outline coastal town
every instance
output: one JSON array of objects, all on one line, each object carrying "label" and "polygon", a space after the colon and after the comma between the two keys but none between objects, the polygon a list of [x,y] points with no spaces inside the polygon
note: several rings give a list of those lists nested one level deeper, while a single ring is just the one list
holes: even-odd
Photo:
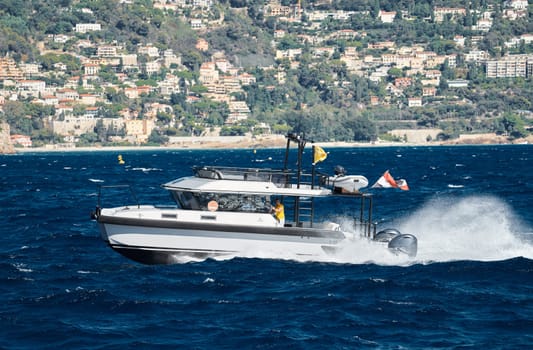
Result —
[{"label": "coastal town", "polygon": [[[473,79],[493,81],[514,79],[531,83],[533,75],[533,32],[508,37],[497,50],[490,52],[486,46],[494,20],[510,22],[527,20],[532,14],[527,0],[508,0],[497,9],[490,3],[483,8],[434,6],[424,19],[407,10],[348,11],[330,8],[332,1],[315,1],[313,6],[304,6],[301,1],[265,1],[259,9],[261,17],[272,22],[270,51],[252,64],[241,63],[232,52],[214,49],[209,32],[228,25],[228,15],[243,16],[250,13],[250,7],[230,7],[221,12],[221,4],[214,0],[155,0],[150,8],[163,16],[177,16],[192,33],[195,59],[158,42],[140,42],[134,45],[105,35],[108,23],[102,22],[87,1],[72,1],[70,11],[82,14],[79,18],[95,19],[77,23],[70,28],[41,36],[34,44],[39,54],[34,58],[7,52],[0,59],[0,136],[3,152],[34,148],[63,149],[99,145],[119,146],[160,145],[173,146],[209,145],[232,144],[271,142],[295,127],[278,119],[262,118],[249,98],[251,86],[271,94],[294,79],[293,71],[301,68],[304,61],[312,67],[323,61],[335,67],[338,74],[317,84],[338,88],[354,96],[348,107],[358,111],[392,107],[408,116],[408,121],[398,117],[372,122],[383,126],[394,121],[393,126],[361,140],[375,143],[380,141],[424,144],[437,141],[460,142],[487,140],[505,142],[513,132],[518,133],[511,139],[528,140],[533,108],[530,100],[502,117],[515,123],[506,131],[491,130],[442,139],[443,129],[436,121],[422,123],[412,119],[424,109],[444,104],[456,106],[473,105],[462,91],[472,89]],[[407,44],[392,40],[381,40],[365,30],[345,29],[352,20],[370,18],[385,26],[397,23],[429,22],[444,25],[469,24],[468,35],[456,35],[443,41],[444,49],[421,41]],[[487,111],[472,117],[478,123],[501,118],[503,114]],[[457,110],[437,120],[452,122],[460,117]],[[119,0],[116,5],[125,9],[136,4],[134,0]],[[354,81],[372,84],[380,88],[362,90]],[[250,33],[236,41],[258,41],[257,37]],[[297,101],[298,110],[310,108],[308,103]],[[31,105],[34,116],[20,107]],[[347,141],[328,138],[319,141]],[[52,138],[42,137],[45,130]]]}]

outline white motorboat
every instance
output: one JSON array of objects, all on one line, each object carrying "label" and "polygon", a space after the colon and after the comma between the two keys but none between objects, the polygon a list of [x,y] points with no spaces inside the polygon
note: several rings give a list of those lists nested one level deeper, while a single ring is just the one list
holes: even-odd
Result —
[{"label": "white motorboat", "polygon": [[[307,141],[300,135],[288,134],[284,169],[277,170],[262,168],[241,168],[210,166],[193,167],[194,176],[180,178],[161,185],[170,192],[177,205],[169,207],[136,204],[111,208],[101,208],[101,190],[112,186],[100,186],[97,207],[92,217],[98,222],[102,237],[112,248],[130,259],[147,264],[170,264],[178,261],[182,255],[203,258],[222,255],[237,256],[251,250],[275,252],[290,252],[295,255],[312,257],[333,254],[347,242],[364,237],[375,241],[378,246],[386,245],[395,252],[416,256],[417,244],[416,237],[393,230],[376,233],[376,224],[372,222],[372,195],[360,191],[369,184],[367,179],[360,175],[350,176],[336,169],[335,176],[329,176],[316,172],[314,164],[310,175],[302,171],[302,154]],[[315,212],[319,207],[319,200],[333,196],[340,198],[354,199],[361,206],[354,220],[354,232],[343,231],[337,222],[315,222]],[[286,221],[279,221],[272,213],[273,198],[281,199],[284,205]],[[291,171],[287,167],[291,142],[295,142],[298,147],[297,170]]]}]

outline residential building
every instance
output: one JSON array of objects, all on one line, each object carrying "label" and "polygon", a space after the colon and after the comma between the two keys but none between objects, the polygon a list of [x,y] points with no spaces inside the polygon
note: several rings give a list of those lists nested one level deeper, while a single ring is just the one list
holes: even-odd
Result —
[{"label": "residential building", "polygon": [[229,110],[230,112],[228,117],[226,121],[226,124],[233,124],[243,120],[246,120],[250,114],[250,110],[249,108],[244,101],[230,101],[228,105],[229,105]]},{"label": "residential building", "polygon": [[449,54],[451,55],[446,55],[445,58],[447,61],[448,67],[453,68],[455,68],[457,65],[457,55],[455,54]]},{"label": "residential building", "polygon": [[242,91],[241,83],[239,78],[233,76],[225,75],[220,77],[219,85],[222,85],[224,93],[229,94]]},{"label": "residential building", "polygon": [[224,73],[227,73],[232,66],[232,64],[225,58],[220,58],[215,60],[215,65],[217,69]]},{"label": "residential building", "polygon": [[422,98],[420,97],[410,97],[412,98],[408,98],[408,107],[422,107]]},{"label": "residential building", "polygon": [[460,47],[464,47],[465,45],[465,37],[461,35],[455,35],[453,41],[454,39],[455,44]]},{"label": "residential building", "polygon": [[449,88],[463,88],[468,87],[469,81],[467,80],[461,79],[458,79],[454,80],[449,80],[448,79],[447,84]]},{"label": "residential building", "polygon": [[424,86],[422,89],[422,93],[423,97],[427,97],[436,96],[436,88],[433,86]]},{"label": "residential building", "polygon": [[507,7],[514,8],[512,9],[519,10],[527,10],[529,5],[527,0],[509,0],[504,3],[504,5]]},{"label": "residential building", "polygon": [[208,50],[209,49],[209,45],[207,41],[205,39],[201,38],[200,37],[197,41],[195,48],[199,50],[204,52]]},{"label": "residential building", "polygon": [[72,106],[67,104],[59,103],[59,104],[55,106],[55,115],[59,117],[63,116],[69,116],[73,114],[73,108]]},{"label": "residential building", "polygon": [[53,106],[57,105],[59,103],[59,99],[54,95],[46,95],[42,96],[43,105]]},{"label": "residential building", "polygon": [[[495,60],[486,60],[486,74],[487,78],[499,78],[506,77],[504,78],[524,77],[528,76],[527,66],[528,62],[533,62],[533,56],[528,57],[527,55],[511,55]],[[530,77],[532,72],[529,72]]]},{"label": "residential building", "polygon": [[26,78],[29,78],[35,75],[38,75],[39,73],[39,64],[23,63],[21,65],[20,63],[20,68]]},{"label": "residential building", "polygon": [[195,7],[207,8],[207,9],[213,6],[213,0],[193,0],[192,2],[192,6]]},{"label": "residential building", "polygon": [[474,62],[478,63],[483,62],[489,59],[490,58],[490,54],[486,51],[480,50],[473,50],[465,54],[465,61],[468,62]]},{"label": "residential building", "polygon": [[201,19],[191,19],[190,22],[191,29],[195,30],[199,30],[204,28],[205,27]]},{"label": "residential building", "polygon": [[75,32],[80,33],[86,33],[90,31],[100,31],[101,29],[101,24],[97,23],[77,23],[75,27]]},{"label": "residential building", "polygon": [[381,41],[383,42],[368,43],[368,49],[373,49],[380,50],[387,49],[391,49],[395,47],[395,43],[392,41]]},{"label": "residential building", "polygon": [[254,84],[256,83],[256,77],[248,73],[243,73],[239,75],[238,78],[243,86]]},{"label": "residential building", "polygon": [[64,44],[65,43],[69,40],[70,40],[71,36],[63,34],[55,34],[57,35],[52,35],[52,38],[53,42],[58,43]]},{"label": "residential building", "polygon": [[23,92],[27,93],[24,95],[29,95],[36,96],[40,93],[44,93],[45,91],[46,85],[45,81],[37,80],[18,80],[16,83],[16,87],[19,92]]},{"label": "residential building", "polygon": [[17,80],[23,79],[23,74],[22,70],[18,68],[14,60],[10,57],[2,57],[4,58],[0,58],[0,80],[10,79]]},{"label": "residential building", "polygon": [[158,58],[159,56],[159,49],[156,47],[150,44],[142,46],[141,45],[138,49],[138,54],[142,55],[146,55],[153,58]]},{"label": "residential building", "polygon": [[329,38],[343,39],[348,40],[352,40],[359,36],[363,36],[356,31],[351,29],[341,29],[330,34]]},{"label": "residential building", "polygon": [[89,76],[93,76],[98,75],[100,68],[101,67],[97,64],[87,63],[88,64],[84,64],[84,74]]},{"label": "residential building", "polygon": [[151,61],[147,62],[142,65],[142,70],[145,74],[150,75],[156,74],[160,71],[161,67],[161,66],[160,62],[156,60],[157,61]]},{"label": "residential building", "polygon": [[333,47],[317,47],[312,50],[314,58],[315,57],[321,57],[330,58],[333,54],[335,52],[335,48]]},{"label": "residential building", "polygon": [[412,85],[413,82],[411,78],[407,77],[399,77],[394,80],[394,83],[395,87],[400,88],[406,88]]},{"label": "residential building", "polygon": [[155,125],[154,119],[149,119],[140,119],[126,120],[125,123],[126,136],[134,143],[145,143],[148,139]]},{"label": "residential building", "polygon": [[302,53],[302,49],[290,49],[286,50],[276,50],[276,59],[282,59],[286,58],[290,60],[293,60],[300,56]]},{"label": "residential building", "polygon": [[474,25],[472,25],[472,30],[475,30],[484,32],[488,32],[492,26],[492,19],[488,19],[480,18],[482,19],[478,19],[477,23]]},{"label": "residential building", "polygon": [[77,91],[73,89],[61,89],[56,91],[56,98],[60,101],[74,101],[79,99],[79,95]]},{"label": "residential building", "polygon": [[138,89],[135,87],[126,87],[128,88],[124,88],[124,94],[130,99],[135,99],[139,97],[140,95]]},{"label": "residential building", "polygon": [[511,38],[511,39],[503,44],[507,47],[519,47],[522,43],[526,45],[533,43],[533,34],[523,34],[522,36],[516,37]]},{"label": "residential building", "polygon": [[502,15],[502,17],[510,20],[511,21],[517,20],[519,18],[524,18],[528,16],[528,10],[526,9],[521,10],[509,9],[504,9]]},{"label": "residential building", "polygon": [[173,51],[172,49],[168,49],[163,52],[164,67],[169,67],[174,64],[174,65],[181,66],[182,62],[181,61],[181,57],[176,55]]},{"label": "residential building", "polygon": [[284,30],[279,29],[274,31],[274,37],[275,39],[279,39],[285,36],[286,35],[286,31]]},{"label": "residential building", "polygon": [[456,20],[460,17],[466,15],[466,9],[464,8],[459,8],[439,7],[435,7],[434,10],[434,16],[435,22],[440,23],[438,22],[443,22],[446,17],[448,17],[452,20]]},{"label": "residential building", "polygon": [[219,78],[219,73],[216,69],[215,63],[211,62],[204,62],[201,66],[199,70],[199,80],[202,84],[206,84],[218,82]]},{"label": "residential building", "polygon": [[378,14],[378,18],[384,23],[393,23],[396,16],[396,11],[389,12],[381,10],[380,10]]},{"label": "residential building", "polygon": [[102,57],[113,57],[117,56],[117,47],[108,45],[102,45],[97,47],[97,56]]},{"label": "residential building", "polygon": [[123,54],[125,55],[121,55],[121,62],[124,70],[137,69],[138,69],[138,65],[137,56],[136,54]]},{"label": "residential building", "polygon": [[291,7],[289,6],[285,6],[281,5],[279,1],[271,1],[270,3],[265,6],[265,13],[267,16],[282,17],[289,17],[291,14]]},{"label": "residential building", "polygon": [[98,96],[93,94],[81,94],[80,93],[78,102],[85,105],[91,106],[95,105],[98,100]]}]

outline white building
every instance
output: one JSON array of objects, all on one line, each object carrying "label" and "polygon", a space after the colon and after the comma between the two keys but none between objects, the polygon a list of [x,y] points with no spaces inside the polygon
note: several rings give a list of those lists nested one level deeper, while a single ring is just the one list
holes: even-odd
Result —
[{"label": "white building", "polygon": [[101,24],[97,23],[78,23],[75,28],[75,32],[80,33],[85,33],[91,31],[100,31],[101,29]]}]

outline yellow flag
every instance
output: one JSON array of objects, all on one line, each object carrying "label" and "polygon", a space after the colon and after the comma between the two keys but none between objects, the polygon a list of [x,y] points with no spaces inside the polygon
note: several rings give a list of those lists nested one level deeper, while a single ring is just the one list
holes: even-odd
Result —
[{"label": "yellow flag", "polygon": [[315,164],[326,159],[327,157],[327,153],[320,147],[315,145],[314,148],[314,161],[313,163]]}]

